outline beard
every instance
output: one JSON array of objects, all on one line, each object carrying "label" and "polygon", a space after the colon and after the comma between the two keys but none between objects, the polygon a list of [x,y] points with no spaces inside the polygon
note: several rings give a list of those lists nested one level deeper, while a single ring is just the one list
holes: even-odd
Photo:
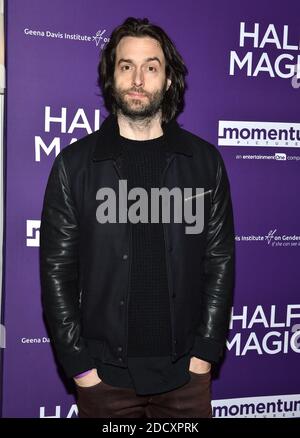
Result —
[{"label": "beard", "polygon": [[[167,78],[162,88],[152,93],[146,93],[143,89],[139,88],[135,88],[124,90],[117,89],[114,85],[113,90],[113,95],[115,102],[116,108],[124,115],[135,121],[142,120],[149,118],[153,118],[157,114],[161,108],[162,104],[167,88]],[[138,98],[140,97],[129,96],[125,97],[129,92],[134,92],[143,94],[145,97]]]}]

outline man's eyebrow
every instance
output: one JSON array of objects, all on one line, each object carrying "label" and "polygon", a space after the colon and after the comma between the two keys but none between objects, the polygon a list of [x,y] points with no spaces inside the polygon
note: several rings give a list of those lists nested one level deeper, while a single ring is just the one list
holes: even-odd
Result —
[{"label": "man's eyebrow", "polygon": [[[149,57],[144,60],[146,62],[155,61],[156,59],[161,66],[161,62],[159,58],[155,56],[156,57]],[[134,61],[130,59],[120,58],[119,62],[118,60],[118,65],[123,62],[125,62],[133,64],[134,62]]]}]

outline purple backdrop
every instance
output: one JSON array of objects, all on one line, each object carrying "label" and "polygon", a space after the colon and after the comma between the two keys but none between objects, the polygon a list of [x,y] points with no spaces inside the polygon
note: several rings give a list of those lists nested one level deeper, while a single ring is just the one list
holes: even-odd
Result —
[{"label": "purple backdrop", "polygon": [[[60,148],[98,128],[105,113],[102,108],[96,84],[98,56],[113,28],[129,16],[146,17],[162,26],[175,42],[189,69],[185,112],[178,118],[185,128],[215,144],[222,153],[230,177],[236,227],[237,271],[232,327],[228,341],[225,361],[218,376],[213,380],[214,416],[300,416],[299,343],[300,315],[299,293],[300,207],[299,203],[300,161],[299,88],[300,78],[293,66],[300,64],[299,33],[300,25],[298,0],[290,0],[285,7],[280,0],[269,1],[255,0],[242,5],[238,0],[201,2],[175,0],[171,3],[154,0],[147,5],[135,0],[110,2],[95,0],[25,0],[10,0],[6,6],[7,106],[6,184],[5,307],[6,347],[4,352],[3,383],[3,417],[76,417],[77,411],[74,396],[62,376],[58,375],[42,316],[38,265],[39,223],[45,186],[52,163]],[[262,128],[258,133],[252,128]]]}]

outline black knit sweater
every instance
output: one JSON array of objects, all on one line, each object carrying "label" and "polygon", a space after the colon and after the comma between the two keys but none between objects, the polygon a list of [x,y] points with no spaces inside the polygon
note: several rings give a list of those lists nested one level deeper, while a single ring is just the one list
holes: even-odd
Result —
[{"label": "black knit sweater", "polygon": [[[148,193],[148,223],[130,223],[132,233],[131,246],[130,250],[132,257],[129,288],[128,341],[127,357],[171,356],[171,331],[170,310],[165,253],[165,243],[162,223],[151,223],[151,187],[160,187],[160,180],[162,172],[166,164],[163,143],[163,136],[154,139],[142,141],[128,139],[120,136],[123,149],[123,176],[127,181],[128,192],[132,187],[143,187]],[[128,201],[128,208],[137,201]]]}]

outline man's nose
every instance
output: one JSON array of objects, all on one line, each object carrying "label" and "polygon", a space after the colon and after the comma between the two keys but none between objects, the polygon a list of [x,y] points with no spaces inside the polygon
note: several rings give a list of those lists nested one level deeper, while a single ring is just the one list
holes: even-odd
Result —
[{"label": "man's nose", "polygon": [[134,74],[133,81],[134,85],[138,87],[139,86],[143,85],[144,81],[144,78],[143,73],[141,69],[136,69]]}]

